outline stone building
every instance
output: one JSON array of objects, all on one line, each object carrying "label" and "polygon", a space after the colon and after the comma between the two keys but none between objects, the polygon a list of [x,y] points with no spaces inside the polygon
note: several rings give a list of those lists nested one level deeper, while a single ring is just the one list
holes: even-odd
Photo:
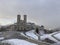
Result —
[{"label": "stone building", "polygon": [[21,15],[17,15],[17,30],[30,30],[34,28],[35,24],[33,23],[28,23],[27,20],[27,15],[24,15],[24,20],[21,20]]},{"label": "stone building", "polygon": [[24,15],[24,19],[22,21],[21,19],[21,15],[17,15],[17,22],[8,26],[6,26],[6,29],[9,30],[21,30],[19,31],[27,30],[33,30],[35,28],[35,24],[34,23],[30,23],[30,21],[28,24],[27,19],[27,15]]},{"label": "stone building", "polygon": [[21,15],[17,15],[17,30],[25,30],[26,29],[27,17],[28,16],[24,15],[24,20],[21,20]]}]

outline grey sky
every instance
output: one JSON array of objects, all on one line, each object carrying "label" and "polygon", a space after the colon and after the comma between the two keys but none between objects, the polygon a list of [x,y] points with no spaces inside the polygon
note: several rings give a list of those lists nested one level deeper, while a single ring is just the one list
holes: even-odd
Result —
[{"label": "grey sky", "polygon": [[16,22],[16,18],[17,14],[21,14],[23,16],[25,14],[29,15],[28,16],[28,20],[29,22],[33,22],[39,25],[43,25],[48,28],[51,28],[60,27],[60,0],[0,0],[0,24],[7,24]]}]

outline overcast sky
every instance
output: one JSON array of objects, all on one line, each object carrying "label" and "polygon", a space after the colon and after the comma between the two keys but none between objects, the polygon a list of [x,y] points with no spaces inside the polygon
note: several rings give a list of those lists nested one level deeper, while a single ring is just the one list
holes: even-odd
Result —
[{"label": "overcast sky", "polygon": [[53,28],[57,27],[55,28],[60,27],[60,0],[0,0],[0,24],[4,24],[3,25],[7,24],[11,23],[9,24],[16,22],[16,18],[17,14],[23,15],[22,16],[22,18],[24,14],[26,14],[28,18],[28,21],[31,22],[35,23],[39,25],[43,25],[48,28]]}]

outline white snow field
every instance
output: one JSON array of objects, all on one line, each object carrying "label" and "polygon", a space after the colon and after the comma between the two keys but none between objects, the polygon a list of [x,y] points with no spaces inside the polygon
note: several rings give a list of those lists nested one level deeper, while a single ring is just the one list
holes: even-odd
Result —
[{"label": "white snow field", "polygon": [[[5,40],[1,42],[4,42],[4,43],[10,43],[11,45],[38,45],[33,43],[29,42],[25,40],[21,40],[21,39],[8,39],[8,40]],[[60,32],[55,32],[50,34],[44,34],[44,35],[40,36],[41,41],[47,38],[54,41],[57,42],[57,43],[60,42],[60,41],[57,41],[60,40],[60,36],[59,35],[60,35]],[[38,40],[38,36],[34,33],[34,30],[31,30],[31,31],[26,32],[26,35],[23,32],[20,32],[21,35],[24,35],[25,37],[32,38],[32,39],[35,39]],[[1,39],[4,39],[3,37],[0,38],[0,41]],[[54,35],[52,36],[52,35]],[[56,38],[58,38],[56,39]],[[54,36],[54,37],[53,37]],[[58,39],[58,40],[57,40]]]},{"label": "white snow field", "polygon": [[30,36],[30,37],[38,40],[38,38],[36,34],[35,35],[34,30],[26,32],[26,35]]},{"label": "white snow field", "polygon": [[[46,39],[47,38],[57,43],[60,42],[60,30],[59,32],[55,32],[50,34],[44,34],[41,36],[40,34],[40,39],[41,41]],[[30,31],[29,31],[25,34],[33,38],[38,40],[38,36],[34,33],[34,30]]]},{"label": "white snow field", "polygon": [[[8,39],[8,40],[3,40],[2,42],[4,43],[8,43],[12,45],[37,45],[37,44],[32,43],[25,40],[21,40],[21,39]],[[33,32],[35,31],[29,31],[26,34],[28,34],[28,36],[25,35],[23,32],[20,33],[21,35],[24,35],[24,36],[29,38],[28,36],[30,36],[30,38],[37,38],[37,36]],[[3,39],[2,37],[1,39]],[[32,36],[34,36],[32,37]]]},{"label": "white snow field", "polygon": [[4,39],[4,37],[0,37],[0,40]]},{"label": "white snow field", "polygon": [[24,40],[18,39],[11,39],[2,41],[4,43],[8,43],[12,45],[35,45],[37,44],[31,43],[29,42]]}]

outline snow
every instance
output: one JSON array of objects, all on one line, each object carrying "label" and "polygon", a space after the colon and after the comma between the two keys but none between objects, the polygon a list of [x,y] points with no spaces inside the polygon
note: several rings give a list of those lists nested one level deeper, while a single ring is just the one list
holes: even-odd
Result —
[{"label": "snow", "polygon": [[39,30],[39,35],[41,35],[41,36],[45,34],[44,30]]},{"label": "snow", "polygon": [[58,33],[54,35],[55,38],[59,40],[60,40],[60,33]]},{"label": "snow", "polygon": [[[46,39],[47,38],[56,42],[58,42],[58,40],[57,40],[53,37],[51,36],[56,33],[58,32],[53,32],[55,33],[48,34],[44,34],[41,36],[40,34],[40,39],[41,41]],[[30,36],[30,38],[33,38],[38,40],[38,36],[34,33],[34,30],[26,32],[26,35]],[[59,37],[60,34],[55,36]],[[22,32],[21,34],[25,36]],[[59,39],[60,39],[60,38],[59,38]]]},{"label": "snow", "polygon": [[0,37],[0,40],[4,39],[4,37]]},{"label": "snow", "polygon": [[10,40],[5,40],[1,42],[12,44],[10,45],[36,45],[36,44],[28,42],[28,41],[17,39],[8,39]]},{"label": "snow", "polygon": [[[36,45],[36,44],[29,42],[25,40],[19,39],[10,39],[2,41],[4,43],[8,43],[12,45]],[[37,37],[34,33],[34,31],[27,31],[29,32],[25,33],[29,35],[27,36],[22,32],[20,34],[26,37],[30,36],[30,37],[37,38]],[[0,38],[0,39],[4,39],[2,38]]]},{"label": "snow", "polygon": [[[60,35],[59,37],[60,33],[59,34],[56,33],[59,33],[57,32],[55,32],[51,34],[45,34],[42,36],[40,36],[40,39],[43,40],[47,38],[56,42],[60,42],[57,40],[58,39],[59,39],[60,39]],[[57,35],[55,35],[56,38],[58,38],[56,39],[52,36],[53,35],[55,34],[56,34],[57,34]]]},{"label": "snow", "polygon": [[39,39],[43,40],[47,38],[52,39],[50,40],[58,41],[52,37],[50,37],[52,36],[47,34],[39,37],[41,38]]},{"label": "snow", "polygon": [[[18,39],[8,39],[10,40],[5,40],[1,42],[9,43],[13,45],[35,45],[37,44],[31,43],[29,42],[24,40]],[[60,32],[53,32],[55,33],[48,34],[44,34],[41,36],[40,34],[40,40],[43,40],[47,38],[56,42],[58,42],[58,40],[56,40],[59,39],[60,41]],[[33,30],[26,32],[26,36],[22,31],[20,34],[26,37],[28,37],[33,38],[38,40],[38,36],[35,34],[34,30]],[[57,39],[54,38],[55,37],[52,37],[53,34]],[[5,38],[3,37],[1,37],[0,40]]]},{"label": "snow", "polygon": [[34,30],[26,32],[26,36],[27,35],[35,39],[38,39],[37,35],[33,32],[35,31]]}]

